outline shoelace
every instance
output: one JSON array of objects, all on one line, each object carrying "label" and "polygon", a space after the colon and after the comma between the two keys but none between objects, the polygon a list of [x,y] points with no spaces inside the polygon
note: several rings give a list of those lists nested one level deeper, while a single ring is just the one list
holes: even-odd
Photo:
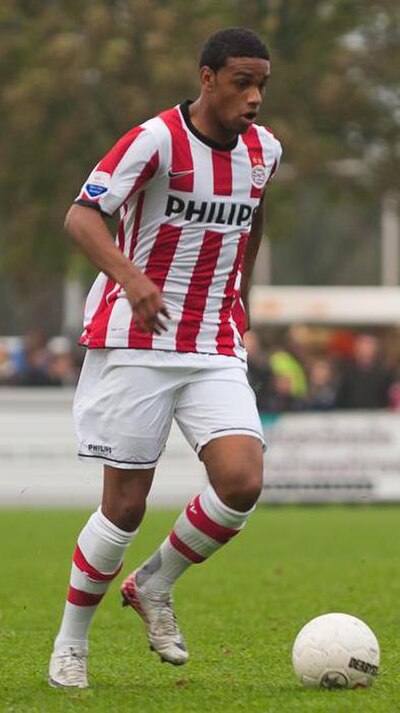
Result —
[{"label": "shoelace", "polygon": [[66,675],[70,681],[74,683],[78,683],[81,681],[82,677],[86,676],[86,656],[75,651],[71,651],[69,655],[62,656],[61,667],[62,673]]},{"label": "shoelace", "polygon": [[176,618],[172,608],[172,604],[170,600],[162,603],[158,612],[158,615],[155,622],[153,631],[155,635],[167,636],[172,637],[180,641],[181,638],[179,630],[177,626]]}]

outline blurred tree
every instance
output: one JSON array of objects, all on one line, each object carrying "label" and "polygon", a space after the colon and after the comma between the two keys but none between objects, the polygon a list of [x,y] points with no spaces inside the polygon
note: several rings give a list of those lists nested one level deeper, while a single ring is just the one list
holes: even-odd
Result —
[{"label": "blurred tree", "polygon": [[[269,38],[274,62],[266,109],[275,131],[282,141],[287,169],[280,172],[281,181],[276,184],[269,223],[272,235],[278,238],[274,246],[273,278],[279,283],[332,284],[366,284],[379,282],[379,216],[383,194],[391,189],[397,191],[400,160],[399,128],[400,124],[400,6],[397,0],[378,2],[374,0],[253,0],[250,4],[256,28]],[[245,18],[247,1],[240,2],[241,18]]]},{"label": "blurred tree", "polygon": [[[77,0],[3,0],[0,7],[0,113],[3,127],[0,136],[0,247],[1,253],[0,272],[13,278],[11,289],[32,307],[31,320],[43,318],[43,309],[49,300],[48,296],[68,270],[82,271],[83,259],[72,258],[68,241],[62,239],[62,217],[91,166],[126,129],[185,97],[197,95],[197,55],[206,37],[218,28],[242,23],[265,35],[273,56],[273,74],[263,115],[283,141],[286,161],[292,169],[286,172],[287,182],[275,184],[270,223],[272,233],[287,236],[298,218],[290,175],[304,188],[325,181],[333,202],[343,191],[343,179],[356,200],[364,201],[398,184],[400,150],[398,135],[400,119],[399,56],[400,12],[398,0],[230,0],[196,0],[99,0],[83,3]],[[342,167],[363,167],[356,179],[331,174],[340,160]],[[30,297],[41,291],[46,296],[37,302]]]},{"label": "blurred tree", "polygon": [[70,261],[70,244],[61,238],[63,216],[88,171],[96,160],[130,127],[195,91],[197,83],[197,52],[205,36],[225,22],[225,14],[215,10],[215,3],[202,0],[193,5],[182,0],[122,0],[81,3],[74,0],[53,0],[47,3],[5,0],[0,9],[0,112],[2,117],[0,178],[1,268],[3,274],[12,275],[13,288],[34,312],[29,319],[43,320],[43,311],[48,299],[30,301],[29,296],[44,294],[43,285],[59,281],[72,264],[75,271],[85,264],[84,259]]}]

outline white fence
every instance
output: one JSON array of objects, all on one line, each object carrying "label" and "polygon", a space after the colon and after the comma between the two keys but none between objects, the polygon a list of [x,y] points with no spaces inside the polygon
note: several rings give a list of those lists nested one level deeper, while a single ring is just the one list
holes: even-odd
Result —
[{"label": "white fence", "polygon": [[[400,415],[386,412],[343,413],[286,415],[264,420],[269,446],[265,461],[265,483],[263,499],[269,502],[384,501],[400,500]],[[101,465],[79,463],[75,455],[75,439],[71,417],[72,391],[61,389],[0,389],[0,507],[91,507],[97,505],[101,490]],[[173,428],[167,449],[160,462],[150,500],[152,506],[180,506],[203,486],[205,479],[203,467],[178,430]]]},{"label": "white fence", "polygon": [[269,446],[266,462],[264,497],[270,502],[314,502],[327,501],[372,502],[400,500],[400,415],[383,411],[308,413],[267,418],[264,425]]}]

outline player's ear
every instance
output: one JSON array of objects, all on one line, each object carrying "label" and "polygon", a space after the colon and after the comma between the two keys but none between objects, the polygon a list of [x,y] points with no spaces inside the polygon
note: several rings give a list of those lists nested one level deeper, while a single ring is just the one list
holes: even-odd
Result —
[{"label": "player's ear", "polygon": [[205,91],[212,91],[215,86],[215,78],[216,80],[215,72],[211,68],[207,66],[200,67],[200,79],[202,87]]}]

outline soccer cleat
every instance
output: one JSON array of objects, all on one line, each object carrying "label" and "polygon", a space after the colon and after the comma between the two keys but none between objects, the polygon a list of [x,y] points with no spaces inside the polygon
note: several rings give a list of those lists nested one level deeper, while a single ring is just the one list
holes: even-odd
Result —
[{"label": "soccer cleat", "polygon": [[123,606],[131,606],[143,620],[147,629],[148,638],[151,650],[157,652],[162,662],[166,662],[176,665],[183,665],[188,661],[189,655],[183,638],[177,624],[175,615],[172,608],[172,601],[171,597],[161,600],[153,599],[141,592],[136,581],[136,571],[126,578],[121,587],[122,601]]},{"label": "soccer cleat", "polygon": [[73,646],[68,645],[53,652],[50,661],[48,682],[50,686],[64,688],[72,687],[81,688],[87,688],[89,684],[87,678],[87,650]]}]

